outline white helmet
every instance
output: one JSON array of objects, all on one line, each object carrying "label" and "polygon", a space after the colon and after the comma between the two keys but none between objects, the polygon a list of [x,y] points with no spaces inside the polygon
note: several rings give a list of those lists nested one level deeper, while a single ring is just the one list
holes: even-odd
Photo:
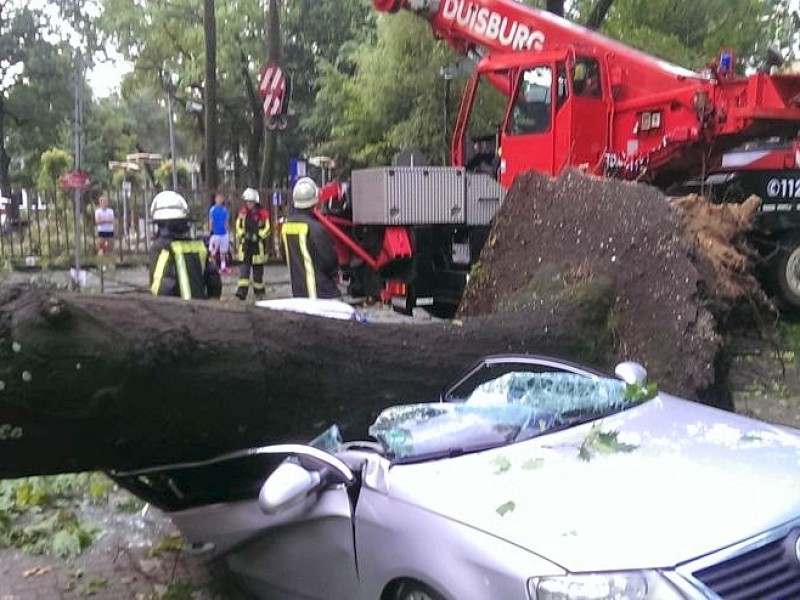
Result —
[{"label": "white helmet", "polygon": [[259,203],[260,201],[259,193],[255,188],[248,187],[243,191],[242,195],[242,199],[247,202],[248,201]]},{"label": "white helmet", "polygon": [[162,191],[155,196],[151,204],[151,217],[153,221],[161,221],[185,219],[189,219],[189,210],[187,202],[181,194],[173,191]]},{"label": "white helmet", "polygon": [[293,189],[293,203],[296,208],[301,209],[305,209],[313,207],[317,203],[318,195],[318,189],[316,184],[310,177],[303,177],[297,181]]}]

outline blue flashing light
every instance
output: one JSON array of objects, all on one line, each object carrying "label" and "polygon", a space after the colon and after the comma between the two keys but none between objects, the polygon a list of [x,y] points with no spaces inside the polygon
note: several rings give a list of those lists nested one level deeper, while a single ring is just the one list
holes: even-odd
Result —
[{"label": "blue flashing light", "polygon": [[722,52],[720,56],[719,65],[719,71],[723,73],[730,73],[732,69],[732,54],[729,52]]}]

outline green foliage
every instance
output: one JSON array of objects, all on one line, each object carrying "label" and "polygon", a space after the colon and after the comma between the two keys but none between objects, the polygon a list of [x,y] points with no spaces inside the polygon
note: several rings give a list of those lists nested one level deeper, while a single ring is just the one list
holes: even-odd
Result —
[{"label": "green foliage", "polygon": [[153,557],[160,556],[166,554],[173,554],[182,552],[184,548],[184,544],[182,538],[179,536],[167,536],[162,538],[148,550],[148,556]]},{"label": "green foliage", "polygon": [[789,360],[789,362],[796,363],[800,354],[800,322],[791,322],[787,320],[782,320],[778,326],[778,336],[782,349],[784,347],[783,358]]},{"label": "green foliage", "polygon": [[74,510],[89,498],[91,502],[106,502],[113,484],[102,474],[78,474],[28,478],[0,481],[0,547],[14,547],[33,554],[50,554],[61,557],[76,556],[91,544],[98,530],[95,526],[80,522]]},{"label": "green foliage", "polygon": [[495,468],[495,474],[502,474],[508,471],[511,467],[511,464],[507,457],[502,456],[498,456],[492,461]]},{"label": "green foliage", "polygon": [[[172,161],[168,159],[162,162],[156,169],[154,174],[157,183],[162,187],[172,189]],[[190,180],[189,170],[185,162],[177,160],[176,165],[178,184],[179,189],[188,187]]]},{"label": "green foliage", "polygon": [[143,600],[192,600],[194,597],[194,588],[190,583],[179,581],[171,582],[163,592],[164,593],[153,592],[143,597]]},{"label": "green foliage", "polygon": [[363,43],[352,55],[353,75],[328,67],[322,74],[322,85],[310,123],[319,124],[325,114],[332,124],[329,138],[317,151],[340,156],[340,163],[350,161],[353,166],[390,164],[392,156],[401,149],[416,147],[433,160],[442,160],[447,132],[443,122],[444,85],[439,70],[454,59],[454,55],[431,35],[427,23],[406,12],[378,19],[377,37],[374,43]]},{"label": "green foliage", "polygon": [[41,190],[55,196],[59,188],[58,183],[61,176],[70,170],[73,160],[72,156],[63,150],[56,148],[52,148],[42,153],[40,160],[40,168],[37,179],[37,186]]},{"label": "green foliage", "polygon": [[591,429],[579,447],[579,458],[587,462],[591,460],[597,454],[629,453],[636,449],[638,446],[621,442],[618,439],[619,432],[615,431],[603,431],[600,424],[597,423],[592,425]]},{"label": "green foliage", "polygon": [[656,397],[658,393],[658,385],[654,382],[647,384],[626,384],[623,394],[623,398],[624,398],[638,404]]},{"label": "green foliage", "polygon": [[514,511],[516,507],[515,501],[508,501],[497,507],[496,512],[502,517],[509,513]]},{"label": "green foliage", "polygon": [[[660,57],[690,68],[701,68],[716,56],[721,48],[734,49],[743,64],[756,64],[769,45],[780,35],[788,39],[789,32],[780,33],[785,24],[788,4],[786,0],[710,0],[703,2],[688,0],[615,0],[601,31],[611,37]],[[576,2],[574,15],[581,21],[588,17],[593,2],[586,0]]]},{"label": "green foliage", "polygon": [[117,510],[124,513],[135,513],[143,509],[145,505],[145,503],[136,497],[132,497],[128,499],[120,502],[115,505]]}]

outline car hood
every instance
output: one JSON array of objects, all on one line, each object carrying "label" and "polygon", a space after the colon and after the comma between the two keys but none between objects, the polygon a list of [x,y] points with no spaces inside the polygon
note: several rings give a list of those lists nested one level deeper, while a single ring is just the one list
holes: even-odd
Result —
[{"label": "car hood", "polygon": [[529,550],[574,572],[605,570],[671,567],[743,540],[800,516],[800,433],[662,394],[645,404],[595,422],[498,449],[422,463],[392,466],[389,479],[389,493],[394,497],[490,533]]}]

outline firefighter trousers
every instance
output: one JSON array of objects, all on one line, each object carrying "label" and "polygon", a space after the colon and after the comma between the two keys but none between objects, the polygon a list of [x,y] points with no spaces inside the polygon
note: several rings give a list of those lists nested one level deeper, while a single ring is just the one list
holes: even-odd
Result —
[{"label": "firefighter trousers", "polygon": [[246,260],[239,264],[239,278],[237,284],[236,296],[241,299],[245,299],[248,295],[249,290],[251,283],[251,270],[252,272],[252,285],[254,293],[256,299],[263,299],[265,296],[264,269],[264,264],[252,264]]}]

